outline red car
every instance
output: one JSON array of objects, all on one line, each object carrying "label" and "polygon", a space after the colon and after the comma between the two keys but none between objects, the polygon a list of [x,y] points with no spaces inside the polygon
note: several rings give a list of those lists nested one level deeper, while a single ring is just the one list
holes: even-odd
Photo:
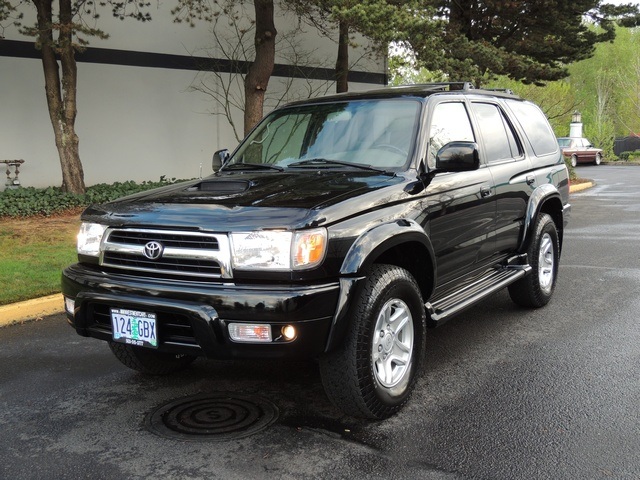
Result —
[{"label": "red car", "polygon": [[600,165],[602,158],[602,149],[595,148],[588,139],[584,138],[570,137],[563,137],[558,138],[558,142],[565,157],[569,157],[571,160],[571,164],[574,168],[579,163],[593,163],[596,165]]}]

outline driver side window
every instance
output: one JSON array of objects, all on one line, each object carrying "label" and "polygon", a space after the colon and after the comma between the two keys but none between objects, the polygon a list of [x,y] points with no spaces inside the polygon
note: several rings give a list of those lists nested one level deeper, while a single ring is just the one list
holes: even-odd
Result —
[{"label": "driver side window", "polygon": [[439,103],[435,108],[432,117],[427,161],[430,168],[434,168],[436,155],[439,150],[445,145],[453,141],[461,141],[476,142],[474,135],[465,105],[461,102]]}]

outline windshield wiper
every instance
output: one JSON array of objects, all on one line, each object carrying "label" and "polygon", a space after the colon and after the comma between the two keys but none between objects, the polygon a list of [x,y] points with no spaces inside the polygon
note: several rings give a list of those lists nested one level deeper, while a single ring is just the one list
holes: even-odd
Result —
[{"label": "windshield wiper", "polygon": [[328,166],[337,165],[355,168],[372,171],[385,174],[394,174],[383,169],[376,168],[369,165],[348,162],[344,161],[321,158],[314,158],[289,164],[288,167],[305,167]]},{"label": "windshield wiper", "polygon": [[252,163],[238,162],[233,163],[225,165],[222,170],[243,170],[247,169],[264,170],[275,170],[280,172],[284,171],[284,168],[279,166],[268,164]]}]

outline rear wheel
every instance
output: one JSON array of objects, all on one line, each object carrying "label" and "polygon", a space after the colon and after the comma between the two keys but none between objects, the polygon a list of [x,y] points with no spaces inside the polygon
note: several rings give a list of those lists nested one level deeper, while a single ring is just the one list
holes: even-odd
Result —
[{"label": "rear wheel", "polygon": [[375,265],[370,271],[350,310],[351,324],[343,344],[338,350],[325,355],[320,360],[320,367],[324,388],[331,401],[349,415],[373,419],[387,418],[397,412],[406,402],[414,386],[417,374],[423,357],[426,327],[425,311],[420,290],[416,282],[409,272],[399,267],[388,265]]},{"label": "rear wheel", "polygon": [[557,230],[552,218],[547,214],[540,214],[535,225],[534,234],[527,252],[528,258],[533,270],[529,275],[509,286],[509,293],[512,300],[517,304],[527,307],[541,307],[547,304],[551,298],[555,287],[559,260],[559,243]]},{"label": "rear wheel", "polygon": [[196,356],[166,353],[116,342],[109,342],[109,346],[117,359],[126,366],[130,368],[146,374],[157,375],[163,375],[173,373],[184,369],[196,359]]}]

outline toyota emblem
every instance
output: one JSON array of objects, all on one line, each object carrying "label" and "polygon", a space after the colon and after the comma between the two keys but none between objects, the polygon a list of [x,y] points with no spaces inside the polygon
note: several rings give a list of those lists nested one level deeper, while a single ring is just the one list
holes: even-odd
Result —
[{"label": "toyota emblem", "polygon": [[144,247],[143,251],[143,255],[147,258],[152,260],[156,260],[160,258],[163,252],[163,245],[156,241],[149,241]]}]

